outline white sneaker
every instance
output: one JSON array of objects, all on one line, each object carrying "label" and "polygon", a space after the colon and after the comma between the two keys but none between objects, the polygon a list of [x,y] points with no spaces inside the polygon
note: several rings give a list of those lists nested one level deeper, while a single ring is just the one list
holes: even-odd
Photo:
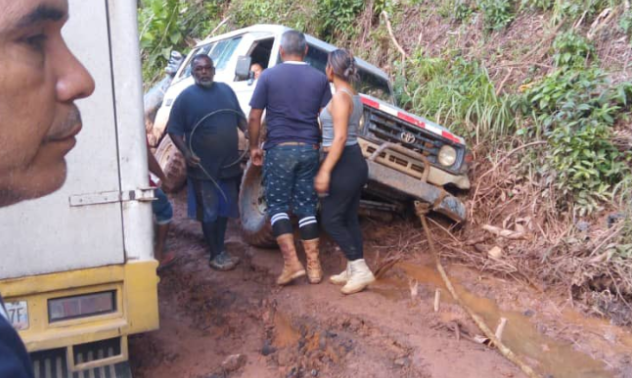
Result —
[{"label": "white sneaker", "polygon": [[347,294],[351,294],[359,292],[365,289],[367,286],[375,281],[375,277],[367,265],[364,259],[360,259],[355,261],[349,262],[350,275],[348,280],[344,287],[341,290],[342,293]]},{"label": "white sneaker", "polygon": [[350,265],[348,262],[346,268],[342,273],[336,275],[330,276],[329,281],[333,284],[338,285],[342,285],[346,284],[349,279],[350,275]]}]

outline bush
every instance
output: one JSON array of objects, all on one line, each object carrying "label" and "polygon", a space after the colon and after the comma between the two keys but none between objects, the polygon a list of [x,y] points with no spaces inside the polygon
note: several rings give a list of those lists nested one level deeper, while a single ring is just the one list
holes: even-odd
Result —
[{"label": "bush", "polygon": [[558,204],[561,208],[565,208],[569,200],[574,202],[580,215],[585,215],[600,208],[599,203],[613,199],[615,186],[622,181],[630,181],[630,170],[628,166],[629,154],[620,152],[612,143],[611,127],[621,115],[621,108],[629,102],[629,85],[612,86],[603,72],[595,68],[587,69],[558,69],[526,92],[523,112],[533,119],[536,126],[536,137],[547,137],[550,147],[546,159],[547,165],[540,170],[545,176],[549,175],[562,195]]},{"label": "bush", "polygon": [[586,38],[572,31],[568,31],[557,36],[553,44],[553,51],[554,49],[553,59],[556,66],[562,68],[573,68],[586,66],[590,58],[595,55],[594,47]]},{"label": "bush", "polygon": [[143,64],[143,77],[146,83],[151,83],[159,76],[166,65],[172,50],[179,50],[183,53],[189,47],[186,42],[188,36],[204,37],[217,25],[221,2],[205,2],[195,5],[183,0],[141,0],[138,17],[139,21],[141,53]]},{"label": "bush", "polygon": [[479,7],[483,12],[485,25],[486,29],[495,31],[500,30],[507,26],[515,17],[513,6],[511,0],[480,0]]},{"label": "bush", "polygon": [[356,31],[355,24],[355,17],[365,8],[364,0],[318,0],[318,13],[317,17],[320,21],[318,25],[317,32],[320,37],[329,41],[335,41],[335,37],[342,35],[349,37],[353,37]]}]

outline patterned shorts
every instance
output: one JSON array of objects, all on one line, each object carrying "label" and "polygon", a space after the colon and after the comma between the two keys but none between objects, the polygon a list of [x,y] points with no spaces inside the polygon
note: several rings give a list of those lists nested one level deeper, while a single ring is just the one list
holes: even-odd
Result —
[{"label": "patterned shorts", "polygon": [[314,188],[314,180],[319,168],[319,150],[314,145],[280,145],[266,150],[264,162],[264,186],[266,199],[268,207],[268,216],[271,217],[279,213],[292,213],[300,218],[307,216],[316,216],[318,197]]}]

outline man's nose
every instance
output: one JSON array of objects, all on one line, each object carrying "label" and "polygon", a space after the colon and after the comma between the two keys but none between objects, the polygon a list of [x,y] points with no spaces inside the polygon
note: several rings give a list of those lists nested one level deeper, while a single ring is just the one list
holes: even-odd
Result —
[{"label": "man's nose", "polygon": [[58,101],[63,102],[69,102],[90,96],[94,92],[95,86],[94,80],[90,74],[86,69],[78,60],[62,40],[61,47],[52,57],[57,77],[56,92]]}]

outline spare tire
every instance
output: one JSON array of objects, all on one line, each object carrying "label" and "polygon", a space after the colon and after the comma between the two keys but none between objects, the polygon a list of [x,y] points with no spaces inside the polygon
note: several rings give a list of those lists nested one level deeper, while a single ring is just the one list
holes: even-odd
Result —
[{"label": "spare tire", "polygon": [[266,213],[267,209],[264,193],[262,167],[252,165],[252,163],[248,162],[242,178],[239,200],[240,220],[241,227],[245,241],[251,245],[263,248],[269,248],[276,247],[276,241],[273,234],[271,226]]},{"label": "spare tire", "polygon": [[155,155],[167,179],[167,183],[163,183],[162,188],[167,192],[172,193],[176,192],[182,188],[186,181],[186,162],[184,157],[174,144],[168,134],[166,135],[160,143],[156,151]]}]

